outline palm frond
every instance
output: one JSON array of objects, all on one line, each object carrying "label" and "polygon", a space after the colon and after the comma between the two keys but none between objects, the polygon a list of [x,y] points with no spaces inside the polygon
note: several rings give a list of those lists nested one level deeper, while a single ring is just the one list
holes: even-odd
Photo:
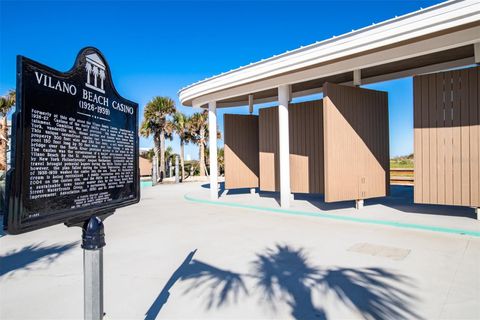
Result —
[{"label": "palm frond", "polygon": [[174,114],[176,111],[175,102],[171,98],[167,97],[157,96],[147,103],[144,109],[144,118],[142,122],[140,132],[142,136],[147,137],[151,135],[155,135],[169,128],[167,116]]},{"label": "palm frond", "polygon": [[0,113],[4,118],[7,114],[15,104],[16,102],[16,94],[15,90],[10,90],[7,94],[1,97],[0,98]]}]

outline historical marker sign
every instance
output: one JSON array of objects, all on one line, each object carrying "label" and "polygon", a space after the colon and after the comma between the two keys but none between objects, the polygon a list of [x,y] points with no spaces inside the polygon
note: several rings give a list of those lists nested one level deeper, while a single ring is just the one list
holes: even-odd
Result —
[{"label": "historical marker sign", "polygon": [[97,49],[89,47],[81,50],[72,69],[64,74],[22,56],[17,57],[17,108],[13,118],[12,170],[7,177],[7,213],[4,224],[9,233],[16,234],[64,222],[71,223],[83,221],[94,214],[99,215],[139,201],[138,142],[138,105],[120,96],[114,87],[108,65],[104,57]]}]

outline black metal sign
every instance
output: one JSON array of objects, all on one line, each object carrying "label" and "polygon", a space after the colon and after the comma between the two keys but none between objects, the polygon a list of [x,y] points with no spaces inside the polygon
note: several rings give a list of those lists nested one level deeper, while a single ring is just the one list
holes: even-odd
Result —
[{"label": "black metal sign", "polygon": [[88,47],[79,52],[74,67],[64,74],[20,55],[17,59],[17,107],[13,118],[12,169],[7,176],[7,213],[4,224],[8,232],[14,234],[26,232],[59,223],[76,223],[95,215],[107,214],[117,208],[138,202],[140,194],[138,164],[138,104],[121,97],[114,88],[109,67],[103,55],[96,48]]}]

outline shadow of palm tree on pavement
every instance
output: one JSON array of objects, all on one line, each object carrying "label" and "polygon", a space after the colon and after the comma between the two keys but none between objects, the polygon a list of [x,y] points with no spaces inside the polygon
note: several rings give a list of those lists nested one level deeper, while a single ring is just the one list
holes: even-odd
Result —
[{"label": "shadow of palm tree on pavement", "polygon": [[230,300],[237,302],[240,294],[243,293],[248,294],[242,275],[234,272],[217,268],[205,263],[195,260],[193,260],[187,273],[182,278],[182,280],[191,280],[193,281],[191,285],[184,293],[188,293],[194,290],[200,290],[207,293],[206,304],[207,309],[211,309],[213,307],[220,307],[229,303]]},{"label": "shadow of palm tree on pavement", "polygon": [[[406,285],[412,287],[411,279],[380,268],[322,268],[311,264],[304,250],[278,244],[272,248],[268,248],[256,255],[255,259],[251,262],[251,272],[244,274],[222,269],[197,260],[192,259],[194,251],[190,253],[188,263],[184,263],[175,273],[176,277],[175,281],[188,281],[188,287],[183,294],[195,293],[205,296],[205,307],[209,309],[222,307],[239,301],[240,297],[247,299],[252,292],[260,293],[260,303],[267,302],[275,311],[280,303],[290,307],[292,317],[296,319],[327,319],[327,311],[317,304],[322,301],[314,301],[314,293],[323,296],[332,296],[349,308],[357,312],[367,319],[400,319],[421,318],[413,309],[412,303],[418,298],[399,287]],[[160,307],[154,308],[156,312],[147,312],[146,320],[155,319],[166,300],[165,298]],[[245,283],[246,279],[253,280],[254,286],[248,290]],[[169,282],[169,290],[175,282]],[[149,310],[153,310],[155,302]]]},{"label": "shadow of palm tree on pavement", "polygon": [[294,249],[286,245],[277,245],[272,249],[267,249],[262,253],[257,255],[257,259],[253,262],[254,270],[251,276],[256,279],[257,286],[263,293],[263,297],[274,306],[278,302],[286,302],[292,308],[292,316],[296,319],[327,319],[324,310],[313,304],[312,297],[313,290],[317,290],[324,295],[332,294],[339,300],[349,307],[361,313],[363,317],[375,319],[400,319],[419,318],[410,305],[416,298],[398,287],[399,284],[409,282],[407,278],[379,268],[334,268],[324,269],[311,265],[303,249]]},{"label": "shadow of palm tree on pavement", "polygon": [[31,270],[32,265],[37,262],[42,262],[48,264],[50,264],[77,245],[79,241],[65,244],[57,244],[46,246],[41,243],[34,244],[23,247],[22,249],[10,251],[0,257],[0,277],[7,274],[12,275],[19,269]]}]

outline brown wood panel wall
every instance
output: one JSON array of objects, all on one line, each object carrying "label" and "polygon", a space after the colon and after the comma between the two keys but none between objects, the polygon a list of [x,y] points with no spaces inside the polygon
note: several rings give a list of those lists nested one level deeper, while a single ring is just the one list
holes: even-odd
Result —
[{"label": "brown wood panel wall", "polygon": [[259,109],[259,166],[260,190],[265,191],[279,191],[279,158],[278,119],[278,107],[273,107],[269,108],[263,108]]},{"label": "brown wood panel wall", "polygon": [[414,77],[414,147],[415,169],[414,202],[419,203],[456,205],[480,207],[480,126],[480,67],[419,76]]},{"label": "brown wood panel wall", "polygon": [[[323,193],[324,189],[323,136],[323,100],[317,100],[289,105],[290,173],[290,179],[291,191],[295,193]],[[267,191],[279,191],[279,165],[278,154],[279,150],[278,129],[278,107],[260,108],[259,119],[259,139],[260,190]]]},{"label": "brown wood panel wall", "polygon": [[301,103],[289,104],[289,117],[290,179],[292,192],[299,193],[324,193],[323,128],[323,100],[316,100]]},{"label": "brown wood panel wall", "polygon": [[324,146],[325,168],[325,202],[362,199],[375,197],[386,196],[389,191],[389,140],[388,117],[388,93],[327,83],[323,86],[324,100]]},{"label": "brown wood panel wall", "polygon": [[250,115],[240,115],[224,114],[224,150],[225,172],[225,189],[248,188],[254,188],[259,186],[259,147],[258,116]]}]

